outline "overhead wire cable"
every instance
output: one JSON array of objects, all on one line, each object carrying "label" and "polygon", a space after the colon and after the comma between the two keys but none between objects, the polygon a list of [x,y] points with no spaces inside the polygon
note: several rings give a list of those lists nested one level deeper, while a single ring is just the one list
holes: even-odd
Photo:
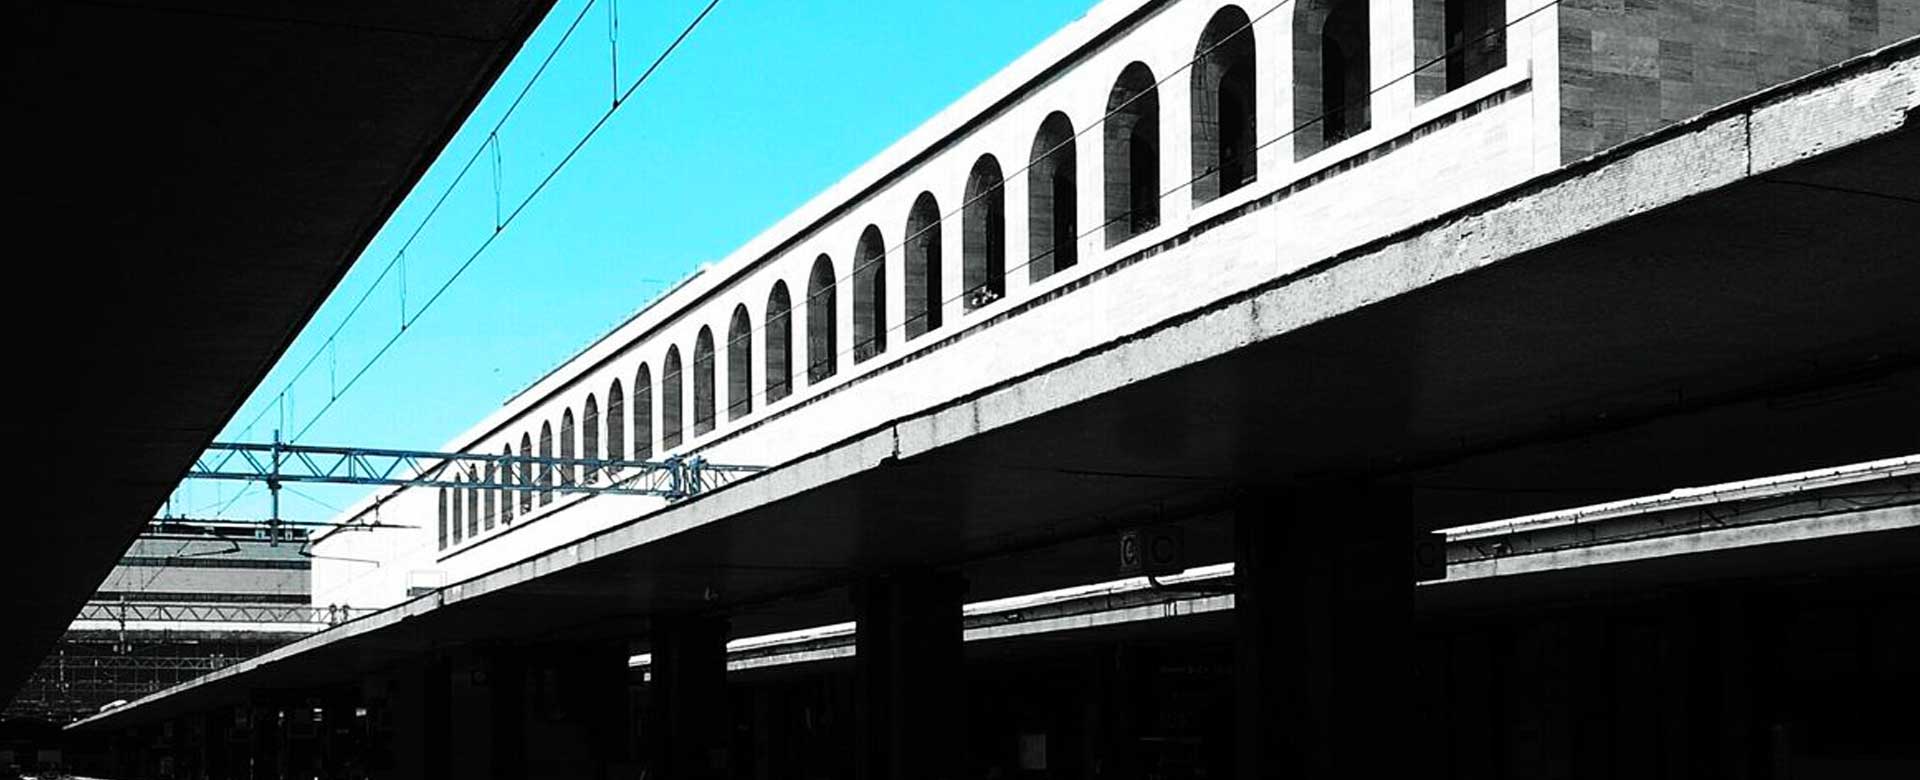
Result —
[{"label": "overhead wire cable", "polygon": [[[626,89],[615,104],[604,111],[598,119],[518,204],[501,219],[498,228],[479,245],[434,291],[400,330],[394,333],[340,389],[338,395],[343,396],[375,365],[408,330],[430,311],[452,285],[460,279],[494,242],[525,210],[596,135],[642,85],[647,83],[672,54],[682,45],[719,4],[720,0],[709,0],[698,14]],[[337,397],[328,402],[290,438],[288,442],[299,441],[337,403]],[[581,17],[576,17],[575,27],[586,12],[584,8]]]},{"label": "overhead wire cable", "polygon": [[[872,266],[884,263],[887,257],[907,247],[911,241],[963,214],[968,207],[1006,187],[1006,182],[1026,173],[1035,165],[1076,142],[1147,94],[1158,95],[1160,87],[1202,62],[1218,49],[1251,32],[1256,25],[1295,0],[1280,0],[1256,16],[1162,77],[1155,80],[1151,88],[1142,90],[1073,132],[1067,139],[1039,154],[1032,155],[1028,162],[1002,177],[999,183],[983,188],[979,194],[967,199],[958,207],[941,214],[928,225],[886,248],[874,259],[857,265],[845,274],[834,277],[833,284],[820,291],[807,293],[801,300],[809,304],[818,296],[838,295],[842,285]],[[1497,35],[1504,35],[1513,27],[1563,2],[1559,0],[1549,0],[1542,4],[1446,49],[1441,53],[1369,89],[1363,96],[1369,100],[1381,92],[1433,67],[1462,52]],[[1270,138],[1256,144],[1245,153],[1254,155],[1309,128],[1350,107],[1344,103],[1326,109]],[[1218,172],[1218,165],[1185,179],[1157,195],[1156,205]],[[1120,220],[1132,218],[1133,210],[1129,209],[1075,235],[1073,242],[1077,244],[1097,235]],[[1002,277],[1051,257],[1053,252],[1048,250],[1002,268]],[[759,322],[740,337],[728,337],[728,349],[765,331],[767,317],[763,314]],[[941,309],[960,302],[978,291],[978,287],[961,291],[937,302]],[[861,345],[856,343],[832,353],[837,375],[840,358],[853,356]],[[765,387],[748,387],[753,400],[765,402]],[[902,332],[913,319],[886,326],[884,333]],[[790,328],[795,311],[803,307],[798,302],[785,311]],[[715,418],[696,419],[695,423],[718,422],[717,404]],[[808,364],[797,369],[808,369],[818,364],[809,357]],[[716,365],[720,360],[720,351],[716,349]],[[789,349],[789,361],[794,350]]]}]

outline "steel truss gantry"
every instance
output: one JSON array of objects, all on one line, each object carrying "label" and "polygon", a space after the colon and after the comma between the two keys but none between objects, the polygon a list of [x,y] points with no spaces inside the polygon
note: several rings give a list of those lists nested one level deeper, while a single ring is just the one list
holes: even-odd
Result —
[{"label": "steel truss gantry", "polygon": [[331,625],[372,613],[374,609],[337,606],[319,607],[304,605],[184,604],[107,602],[93,601],[84,605],[75,619],[120,622],[202,622],[260,624],[318,624]]},{"label": "steel truss gantry", "polygon": [[289,444],[276,441],[268,444],[213,442],[186,476],[191,479],[261,481],[276,491],[282,483],[318,483],[655,496],[675,500],[695,496],[764,469],[760,467],[711,463],[700,457],[670,457],[660,461],[568,458],[521,455],[499,455]]}]

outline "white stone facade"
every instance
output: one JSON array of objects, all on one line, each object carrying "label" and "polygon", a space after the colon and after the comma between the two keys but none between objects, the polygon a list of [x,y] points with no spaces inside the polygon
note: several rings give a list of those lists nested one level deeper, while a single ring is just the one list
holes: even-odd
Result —
[{"label": "white stone facade", "polygon": [[[717,462],[775,466],[883,424],[995,386],[1395,233],[1560,166],[1556,10],[1550,0],[1508,0],[1504,66],[1424,102],[1415,98],[1414,0],[1368,0],[1370,114],[1369,128],[1296,160],[1293,48],[1295,7],[1318,1],[1107,0],[713,268],[693,278],[447,445],[449,450],[496,454],[539,438],[543,423],[559,433],[563,414],[579,420],[591,395],[607,423],[607,393],[617,379],[626,397],[624,456],[635,452],[635,380],[643,363],[649,369],[652,455],[698,454]],[[664,504],[660,499],[559,493],[551,505],[534,507],[443,550],[438,537],[439,490],[386,489],[343,515],[360,516],[379,501],[379,520],[418,526],[419,530],[334,534],[315,545],[314,603],[381,608],[405,600],[409,588],[457,582],[648,514]],[[1193,197],[1190,69],[1208,22],[1232,5],[1253,21],[1257,174],[1253,182],[1203,204]],[[1108,246],[1102,123],[1118,75],[1135,61],[1149,67],[1158,84],[1158,225]],[[1056,110],[1070,118],[1076,137],[1078,263],[1034,282],[1028,275],[1028,166],[1041,122]],[[962,202],[976,161],[990,153],[1005,175],[1004,296],[971,309],[963,292]],[[909,212],[923,192],[939,201],[941,325],[908,340],[904,250]],[[684,441],[671,451],[662,446],[664,359],[674,347],[691,374],[702,327],[718,342],[713,391],[718,418],[711,432],[695,434],[691,378],[681,394]],[[854,259],[857,242],[872,225],[885,243],[885,350],[855,363]],[[823,253],[835,268],[836,374],[809,383],[807,290],[810,270]],[[766,310],[775,283],[785,283],[792,300],[791,395],[768,401]],[[751,411],[733,420],[727,415],[727,332],[735,308],[744,304],[752,324]]]}]

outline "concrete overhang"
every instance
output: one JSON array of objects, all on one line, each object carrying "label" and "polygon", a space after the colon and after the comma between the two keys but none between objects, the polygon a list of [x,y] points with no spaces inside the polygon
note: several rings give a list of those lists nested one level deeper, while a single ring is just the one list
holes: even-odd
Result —
[{"label": "concrete overhang", "polygon": [[[1920,265],[1908,257],[1920,229],[1920,137],[1909,122],[1920,101],[1920,42],[1910,41],[1722,108],[1410,229],[985,391],[860,434],[791,464],[329,631],[85,723],[110,728],[244,698],[247,690],[340,683],[398,661],[469,643],[524,643],[643,634],[649,614],[724,611],[742,635],[837,622],[849,616],[838,587],[867,572],[940,565],[965,570],[977,600],[1112,578],[1111,529],[1146,517],[1188,518],[1194,560],[1228,560],[1220,511],[1247,492],[1389,480],[1415,486],[1418,522],[1436,528],[1671,489],[1920,452],[1920,427],[1907,422],[1920,399]],[[1206,225],[1148,252],[1144,264],[1209,251]]]},{"label": "concrete overhang", "polygon": [[218,429],[229,420],[464,120],[552,4],[550,0],[410,0],[321,4],[216,0],[28,0],[8,5],[1,91],[10,132],[7,218],[12,273],[0,322],[9,336],[7,410],[0,427],[14,503],[0,574],[0,701],[8,700]]}]

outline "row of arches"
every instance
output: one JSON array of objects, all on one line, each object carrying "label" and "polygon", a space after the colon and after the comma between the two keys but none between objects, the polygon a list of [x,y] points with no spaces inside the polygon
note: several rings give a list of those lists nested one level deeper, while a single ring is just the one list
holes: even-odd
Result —
[{"label": "row of arches", "polygon": [[[965,312],[987,306],[1007,294],[1006,169],[991,152],[973,160],[958,201],[961,291],[944,290],[943,224],[953,213],[932,190],[918,193],[903,221],[901,242],[890,247],[879,223],[864,226],[843,268],[827,253],[816,255],[807,272],[802,300],[804,364],[795,353],[795,298],[786,280],[776,280],[756,312],[762,324],[755,339],[754,308],[738,302],[727,317],[724,342],[709,325],[698,329],[687,361],[678,345],[669,345],[659,360],[657,430],[654,373],[645,361],[632,374],[631,396],[618,378],[606,389],[604,413],[595,394],[585,396],[577,426],[572,407],[561,412],[557,437],[550,421],[520,437],[518,452],[553,457],[585,459],[645,460],[679,447],[716,429],[722,410],[730,421],[752,413],[757,395],[767,404],[791,396],[797,375],[814,385],[837,376],[842,345],[837,316],[842,280],[851,286],[851,361],[856,365],[885,353],[896,329],[907,342],[941,330],[947,304],[957,301]],[[1078,221],[1080,198],[1078,143],[1082,135],[1066,112],[1054,111],[1042,118],[1016,174],[1026,176],[1027,278],[1035,282],[1077,265],[1081,240],[1098,232],[1109,247],[1159,226],[1163,190],[1160,80],[1146,63],[1125,65],[1111,87],[1099,125],[1102,224],[1085,233]],[[1255,182],[1258,176],[1258,46],[1251,19],[1241,7],[1226,4],[1209,19],[1196,43],[1190,74],[1190,186],[1195,203],[1207,203]],[[1293,15],[1293,143],[1297,157],[1306,157],[1370,127],[1372,27],[1367,0],[1299,0]],[[522,465],[508,480],[540,489],[527,491],[442,490],[442,549],[551,502],[555,487],[595,483],[603,475]],[[1446,37],[1444,89],[1453,89],[1505,63],[1483,41],[1503,26],[1499,0],[1416,0],[1415,25],[1422,34]],[[902,323],[888,323],[889,293],[902,294]],[[899,287],[889,279],[889,251],[901,255]],[[752,376],[757,359],[763,376],[757,389]]]}]

